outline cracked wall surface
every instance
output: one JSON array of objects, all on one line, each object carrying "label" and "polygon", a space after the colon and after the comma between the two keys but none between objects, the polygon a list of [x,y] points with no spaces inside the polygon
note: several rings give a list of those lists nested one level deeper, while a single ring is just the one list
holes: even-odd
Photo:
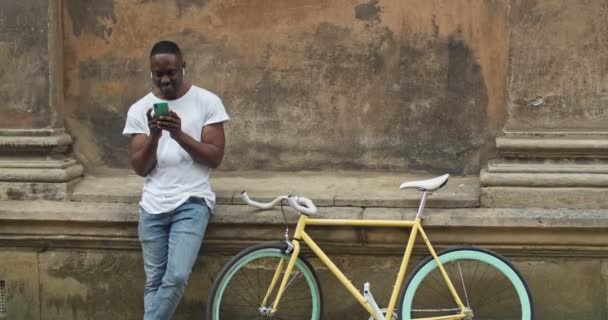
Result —
[{"label": "cracked wall surface", "polygon": [[564,0],[553,1],[515,0],[511,2],[510,25],[511,34],[510,47],[510,81],[508,105],[509,120],[507,126],[510,130],[604,131],[608,126],[608,22],[608,4],[604,1],[594,1],[576,2]]},{"label": "cracked wall surface", "polygon": [[47,25],[49,21],[48,14],[49,7],[47,3],[34,0],[25,0],[23,1],[11,1],[0,3],[0,63],[0,100],[2,104],[0,108],[4,114],[0,118],[0,128],[14,129],[19,128],[42,128],[50,125],[49,98],[49,78],[47,77],[49,68],[48,33]]},{"label": "cracked wall surface", "polygon": [[76,153],[88,168],[105,167],[128,168],[127,138],[121,135],[128,107],[149,91],[148,60],[149,49],[157,39],[172,39],[182,47],[187,64],[187,75],[192,82],[216,93],[222,98],[232,119],[226,127],[228,145],[223,170],[260,169],[264,170],[349,169],[428,171],[467,174],[476,173],[493,152],[495,136],[504,123],[506,90],[508,1],[346,1],[295,0],[278,2],[258,1],[140,1],[102,0],[82,6],[78,0],[66,0],[64,6],[64,42],[66,125],[74,137]]},{"label": "cracked wall surface", "polygon": [[63,84],[59,86],[66,97],[57,100],[60,105],[53,107],[51,57],[49,46],[49,4],[26,0],[4,2],[0,7],[0,60],[11,62],[0,65],[0,96],[5,116],[0,119],[0,127],[10,129],[53,127],[57,113],[66,119],[65,126],[75,139],[75,154],[89,168],[128,168],[127,139],[120,134],[129,105],[150,90],[147,55],[154,41],[172,38],[184,48],[190,80],[221,95],[233,120],[227,125],[228,153],[221,169],[304,170],[357,169],[444,172],[474,174],[495,154],[495,138],[505,126],[507,130],[600,131],[608,125],[605,50],[608,7],[602,0],[575,3],[564,0],[548,1],[450,1],[391,0],[285,1],[273,3],[263,1],[147,0],[102,0],[84,4],[75,0],[62,1],[63,47]]}]

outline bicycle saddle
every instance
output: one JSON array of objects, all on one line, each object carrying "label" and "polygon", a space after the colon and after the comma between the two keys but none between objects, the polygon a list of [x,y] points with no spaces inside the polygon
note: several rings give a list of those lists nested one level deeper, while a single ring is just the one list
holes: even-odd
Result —
[{"label": "bicycle saddle", "polygon": [[401,184],[400,189],[411,188],[416,188],[421,191],[434,191],[442,187],[447,183],[450,174],[446,174],[441,176],[426,180],[414,181],[409,182],[405,182]]}]

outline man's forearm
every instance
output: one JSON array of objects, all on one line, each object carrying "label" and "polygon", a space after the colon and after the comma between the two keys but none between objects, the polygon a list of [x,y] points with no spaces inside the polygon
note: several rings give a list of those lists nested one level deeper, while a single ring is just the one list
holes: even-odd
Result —
[{"label": "man's forearm", "polygon": [[155,140],[148,136],[147,135],[145,143],[142,147],[133,154],[131,160],[131,164],[135,172],[139,175],[143,177],[147,176],[155,167],[157,162],[156,152],[157,150],[158,140]]},{"label": "man's forearm", "polygon": [[182,133],[176,140],[184,150],[186,150],[195,162],[205,165],[211,168],[217,168],[220,164],[222,160],[223,156],[223,150],[219,147],[212,144],[200,142],[197,141],[186,133]]}]

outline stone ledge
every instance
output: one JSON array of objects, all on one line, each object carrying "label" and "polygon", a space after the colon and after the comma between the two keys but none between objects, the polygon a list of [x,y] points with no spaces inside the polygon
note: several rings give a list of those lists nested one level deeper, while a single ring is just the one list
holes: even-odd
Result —
[{"label": "stone ledge", "polygon": [[514,156],[518,157],[527,156],[537,157],[541,156],[548,157],[597,157],[606,158],[608,155],[608,132],[518,132],[506,131],[505,135],[496,139],[496,146],[502,156]]},{"label": "stone ledge", "polygon": [[[608,209],[585,210],[571,209],[553,209],[531,208],[524,209],[510,208],[427,208],[424,214],[424,226],[436,227],[450,226],[459,227],[548,228],[608,228]],[[18,221],[59,223],[137,223],[137,204],[45,201],[7,201],[0,201],[0,219],[5,222]],[[259,210],[246,205],[218,205],[214,211],[212,224],[282,224],[284,220],[279,208],[268,210]],[[414,219],[416,212],[412,209],[385,208],[337,207],[320,208],[315,218],[342,219],[356,218],[369,219]],[[296,223],[298,218],[293,208],[285,207],[288,223]]]},{"label": "stone ledge", "polygon": [[594,188],[572,187],[555,188],[545,187],[484,187],[481,191],[481,202],[483,207],[501,207],[520,208],[524,209],[537,207],[552,208],[578,208],[582,212],[591,209],[601,209],[608,208],[608,188]]},{"label": "stone ledge", "polygon": [[[399,185],[404,181],[420,180],[432,178],[432,175],[417,175],[382,172],[360,172],[356,171],[326,172],[267,173],[258,171],[236,172],[226,172],[218,171],[213,173],[212,184],[217,196],[217,204],[242,204],[239,195],[245,188],[254,199],[261,201],[268,201],[281,194],[298,194],[310,198],[319,206],[392,207],[418,207],[421,193],[416,190],[400,190]],[[137,203],[141,197],[142,178],[126,171],[114,171],[112,174],[88,175],[75,188],[71,196],[71,201],[90,202],[114,202]],[[454,176],[449,179],[448,185],[430,196],[427,202],[427,207],[456,208],[479,207],[479,177],[462,177]]]},{"label": "stone ledge", "polygon": [[[523,163],[515,161],[510,161],[502,159],[494,159],[489,162],[487,168],[482,171],[482,173],[508,173],[557,174],[569,174],[573,173],[594,174],[608,174],[608,164],[597,161],[592,161],[588,163],[577,163],[573,161],[566,160],[562,161],[549,161],[545,159],[533,161],[527,161]],[[484,184],[483,176],[481,182],[483,186]]]},{"label": "stone ledge", "polygon": [[13,130],[9,129],[0,129],[0,145],[3,154],[10,152],[18,152],[22,153],[26,152],[33,153],[37,155],[45,155],[62,153],[68,150],[72,143],[72,138],[66,133],[64,129],[39,129],[23,130],[17,129]]},{"label": "stone ledge", "polygon": [[499,158],[490,161],[485,169],[480,172],[480,206],[485,207],[493,207],[528,208],[532,207],[559,208],[599,209],[608,207],[608,132],[518,132],[506,131],[504,136],[497,138],[496,142]]},{"label": "stone ledge", "polygon": [[486,170],[482,170],[480,176],[480,181],[484,187],[498,186],[503,187],[515,187],[519,186],[528,187],[587,187],[606,188],[608,185],[608,174],[604,173],[539,173],[535,173],[530,171],[526,172],[490,172]]},{"label": "stone ledge", "polygon": [[[13,182],[20,183],[24,182],[45,183],[61,183],[71,181],[82,176],[84,168],[71,159],[66,159],[53,163],[52,161],[40,162],[40,168],[26,167],[36,165],[32,162],[24,163],[25,168],[20,168],[16,167],[17,161],[10,163],[7,161],[0,162],[0,181],[5,182]],[[50,167],[53,165],[57,165],[54,167]]]},{"label": "stone ledge", "polygon": [[21,200],[66,200],[73,187],[83,175],[84,169],[77,161],[69,157],[68,152],[72,143],[71,137],[62,129],[42,129],[20,130],[0,129],[0,199]]},{"label": "stone ledge", "polygon": [[[453,245],[470,244],[497,249],[512,255],[533,256],[595,256],[608,257],[608,209],[594,210],[552,209],[499,209],[495,208],[453,209],[430,208],[426,211],[425,228],[430,238],[438,248]],[[137,204],[39,201],[0,201],[0,246],[11,247],[24,246],[44,250],[51,247],[86,248],[109,248],[138,250],[137,233]],[[260,211],[244,205],[219,205],[214,215],[206,236],[206,252],[228,253],[237,251],[250,244],[265,241],[279,241],[283,235],[284,223],[280,210]],[[407,239],[407,229],[389,228],[336,227],[311,227],[307,231],[329,252],[360,254],[393,254],[401,252]],[[412,219],[415,213],[412,209],[343,207],[329,207],[320,209],[321,217],[333,218],[400,219]],[[290,209],[286,209],[289,225],[293,226],[297,218]],[[416,251],[425,251],[419,242]]]}]

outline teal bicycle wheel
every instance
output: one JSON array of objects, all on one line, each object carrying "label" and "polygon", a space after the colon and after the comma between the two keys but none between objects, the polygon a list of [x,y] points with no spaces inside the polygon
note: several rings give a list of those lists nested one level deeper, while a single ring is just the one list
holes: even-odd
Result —
[{"label": "teal bicycle wheel", "polygon": [[251,319],[320,320],[322,313],[322,295],[318,280],[310,264],[300,256],[297,260],[294,269],[290,274],[288,284],[283,294],[276,314],[270,316],[261,311],[259,307],[270,307],[280,283],[281,278],[266,306],[262,306],[262,302],[271,282],[277,266],[281,260],[285,261],[285,268],[290,258],[284,251],[285,244],[262,244],[245,249],[229,261],[221,271],[212,288],[207,305],[206,320],[242,320]]},{"label": "teal bicycle wheel", "polygon": [[[534,318],[533,302],[526,282],[514,266],[505,258],[489,250],[469,247],[460,247],[447,250],[437,254],[441,262],[464,305],[471,309],[470,319],[530,320]],[[401,292],[398,305],[400,320],[446,316],[456,314],[460,312],[443,278],[435,260],[429,257],[418,265],[411,275]]]}]

